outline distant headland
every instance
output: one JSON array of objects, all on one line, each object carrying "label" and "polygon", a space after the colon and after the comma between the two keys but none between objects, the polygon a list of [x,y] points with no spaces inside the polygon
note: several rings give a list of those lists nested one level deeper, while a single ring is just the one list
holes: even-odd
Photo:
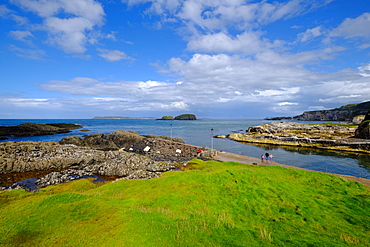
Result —
[{"label": "distant headland", "polygon": [[130,117],[114,116],[96,116],[92,118],[95,119],[153,119],[155,118],[149,117]]},{"label": "distant headland", "polygon": [[300,115],[292,117],[282,117],[266,118],[266,120],[281,120],[285,119],[289,120],[308,121],[353,121],[354,118],[358,116],[359,120],[355,120],[360,123],[370,109],[370,101],[362,102],[363,103],[351,104],[345,105],[338,108],[327,110],[311,111],[307,111]]}]

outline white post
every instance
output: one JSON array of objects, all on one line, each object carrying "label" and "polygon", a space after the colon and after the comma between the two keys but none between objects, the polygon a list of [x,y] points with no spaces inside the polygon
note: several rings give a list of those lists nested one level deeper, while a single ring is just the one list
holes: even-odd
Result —
[{"label": "white post", "polygon": [[211,132],[211,157],[213,157],[213,133],[214,129],[212,127]]}]

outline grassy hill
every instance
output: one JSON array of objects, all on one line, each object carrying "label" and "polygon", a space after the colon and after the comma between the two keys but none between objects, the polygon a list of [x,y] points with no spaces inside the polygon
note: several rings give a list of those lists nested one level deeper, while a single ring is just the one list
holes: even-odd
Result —
[{"label": "grassy hill", "polygon": [[116,182],[96,185],[87,180],[82,180],[45,188],[36,193],[15,190],[0,193],[0,246],[367,246],[370,241],[370,190],[362,184],[331,175],[279,167],[246,165],[233,162],[222,162],[193,160],[185,172],[175,171],[164,173],[162,177],[148,180],[121,180]]},{"label": "grassy hill", "polygon": [[356,104],[350,104],[342,106],[339,108],[333,110],[370,110],[370,101],[365,102]]}]

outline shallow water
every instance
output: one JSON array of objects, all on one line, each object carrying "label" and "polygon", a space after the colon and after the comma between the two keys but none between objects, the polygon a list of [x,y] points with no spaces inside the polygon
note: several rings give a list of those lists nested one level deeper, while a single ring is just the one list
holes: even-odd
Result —
[{"label": "shallow water", "polygon": [[[224,139],[210,138],[214,135],[226,135],[237,131],[244,132],[248,127],[270,122],[266,120],[250,120],[204,119],[193,121],[171,121],[148,119],[40,119],[31,119],[25,120],[14,119],[10,120],[0,120],[0,126],[13,126],[25,122],[44,123],[70,123],[79,124],[90,131],[83,132],[79,129],[74,130],[70,133],[46,136],[26,137],[12,138],[8,140],[17,141],[60,141],[63,137],[75,135],[80,136],[89,135],[95,133],[100,133],[107,134],[119,129],[136,131],[142,135],[150,134],[163,135],[182,138],[186,143],[204,147],[216,148],[215,149],[249,156],[259,158],[261,154],[268,152],[274,155],[274,161],[284,164],[320,171],[355,176],[359,177],[370,178],[370,156],[367,154],[361,154],[325,151],[311,148],[304,148],[286,147],[266,145],[254,145],[246,144]],[[315,123],[313,122],[301,122],[304,123]]]}]

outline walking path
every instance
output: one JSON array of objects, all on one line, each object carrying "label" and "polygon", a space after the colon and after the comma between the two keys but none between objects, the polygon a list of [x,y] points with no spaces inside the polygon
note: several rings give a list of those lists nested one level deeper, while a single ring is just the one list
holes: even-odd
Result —
[{"label": "walking path", "polygon": [[[249,164],[268,165],[286,167],[284,168],[298,169],[310,171],[315,172],[319,172],[317,171],[311,170],[298,167],[281,164],[273,161],[267,161],[261,162],[261,159],[238,154],[230,153],[229,152],[219,151],[215,157],[212,159],[219,161],[225,162],[232,161],[240,163]],[[329,173],[336,176],[338,176],[356,181],[370,187],[370,179],[363,178],[345,175]]]}]

